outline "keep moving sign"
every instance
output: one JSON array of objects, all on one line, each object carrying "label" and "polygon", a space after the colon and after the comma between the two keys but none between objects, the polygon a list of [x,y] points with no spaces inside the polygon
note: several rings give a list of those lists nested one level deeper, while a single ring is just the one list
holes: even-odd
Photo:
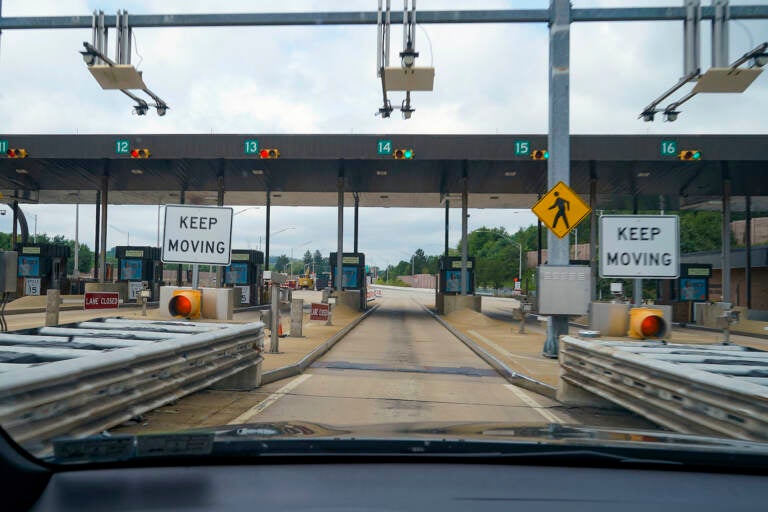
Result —
[{"label": "keep moving sign", "polygon": [[610,278],[647,278],[668,279],[677,278],[679,274],[679,225],[677,216],[629,215],[605,215],[600,218],[600,276]]},{"label": "keep moving sign", "polygon": [[176,205],[166,205],[165,210],[165,216],[162,258],[163,263],[176,263],[221,265],[225,266],[230,264],[231,250],[231,237],[233,212],[232,208]]}]

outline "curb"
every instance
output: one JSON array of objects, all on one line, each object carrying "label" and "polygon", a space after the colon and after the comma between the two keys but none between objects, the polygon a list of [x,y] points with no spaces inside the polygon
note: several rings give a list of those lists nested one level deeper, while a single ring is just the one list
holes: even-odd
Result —
[{"label": "curb", "polygon": [[283,379],[303,373],[311,364],[327,352],[339,341],[343,338],[354,328],[372,313],[377,310],[380,304],[376,304],[355,320],[343,328],[332,337],[314,349],[295,364],[283,366],[276,369],[264,372],[261,379],[261,386]]},{"label": "curb", "polygon": [[510,383],[528,390],[542,395],[552,399],[556,399],[556,388],[547,384],[515,371],[511,369],[497,358],[468,337],[449,324],[426,306],[422,305],[427,312],[457,338],[488,364]]}]

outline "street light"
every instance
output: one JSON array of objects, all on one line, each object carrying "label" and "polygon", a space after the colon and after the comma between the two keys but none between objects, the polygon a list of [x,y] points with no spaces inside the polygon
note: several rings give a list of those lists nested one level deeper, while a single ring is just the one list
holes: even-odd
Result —
[{"label": "street light", "polygon": [[522,282],[522,244],[516,241],[509,235],[495,231],[485,228],[479,228],[473,231],[479,231],[488,232],[499,236],[504,238],[518,246],[519,250],[518,280],[518,281]]},{"label": "street light", "polygon": [[109,224],[109,227],[119,232],[127,235],[127,243],[126,245],[130,246],[130,232],[120,229],[111,224]]},{"label": "street light", "polygon": [[[290,266],[290,277],[292,280],[293,276],[292,270],[293,254],[293,247],[291,247],[289,264]],[[312,241],[307,241],[300,245],[295,248],[300,248],[308,245],[312,243]]]},{"label": "street light", "polygon": [[251,206],[246,208],[245,208],[238,211],[234,213],[233,217],[238,215],[246,211],[253,209],[260,209],[260,207],[258,206]]}]

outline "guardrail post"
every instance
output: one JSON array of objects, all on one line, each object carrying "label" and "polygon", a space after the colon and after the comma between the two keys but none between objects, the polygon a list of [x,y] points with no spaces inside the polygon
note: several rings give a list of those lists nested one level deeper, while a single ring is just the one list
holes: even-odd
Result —
[{"label": "guardrail post", "polygon": [[59,322],[59,313],[61,300],[60,295],[60,291],[56,289],[48,289],[46,297],[46,311],[45,326],[56,326]]},{"label": "guardrail post", "polygon": [[291,303],[291,312],[290,337],[302,337],[303,311],[303,299],[293,299]]}]

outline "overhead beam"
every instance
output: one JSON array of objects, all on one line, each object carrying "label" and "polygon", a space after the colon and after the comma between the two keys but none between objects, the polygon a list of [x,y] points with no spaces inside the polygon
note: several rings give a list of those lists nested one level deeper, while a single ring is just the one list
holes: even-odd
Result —
[{"label": "overhead beam", "polygon": [[[377,11],[357,11],[353,12],[257,13],[195,14],[173,14],[131,15],[131,28],[252,26],[307,26],[330,25],[375,25],[377,21]],[[523,9],[519,10],[489,10],[419,11],[419,24],[531,23],[548,23],[550,19],[548,9]],[[683,7],[655,7],[629,8],[584,8],[572,10],[572,22],[659,21],[684,20],[686,15]],[[82,16],[58,16],[6,17],[0,18],[0,30],[53,29],[90,29],[92,25],[92,15]],[[768,5],[730,6],[730,19],[768,19]],[[702,19],[714,19],[716,9],[706,5],[702,10]],[[390,21],[394,24],[402,23],[403,12],[392,11]],[[105,25],[114,27],[118,18],[114,15],[105,15]]]}]

